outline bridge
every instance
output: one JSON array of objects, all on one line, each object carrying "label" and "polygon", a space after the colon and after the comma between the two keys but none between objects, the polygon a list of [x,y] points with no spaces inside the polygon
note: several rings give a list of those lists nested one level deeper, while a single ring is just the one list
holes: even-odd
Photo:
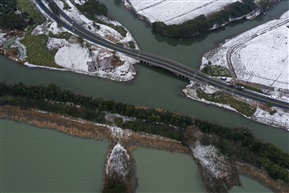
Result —
[{"label": "bridge", "polygon": [[39,7],[51,18],[71,32],[81,37],[94,44],[97,44],[102,46],[122,53],[128,56],[136,59],[147,65],[156,66],[167,70],[175,74],[188,80],[194,80],[202,82],[211,85],[215,87],[240,96],[246,98],[254,100],[264,104],[271,104],[277,107],[281,108],[285,110],[289,110],[289,103],[281,100],[270,98],[268,96],[256,93],[249,90],[240,90],[230,87],[222,81],[211,78],[205,74],[180,63],[161,56],[156,55],[145,51],[127,48],[117,45],[102,38],[86,29],[82,26],[69,17],[63,10],[59,8],[59,14],[61,17],[57,16],[49,9],[43,4],[42,0],[36,0]]}]

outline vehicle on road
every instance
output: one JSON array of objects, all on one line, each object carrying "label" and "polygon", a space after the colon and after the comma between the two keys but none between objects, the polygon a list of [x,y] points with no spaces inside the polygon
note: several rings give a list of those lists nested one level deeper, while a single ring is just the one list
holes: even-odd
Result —
[{"label": "vehicle on road", "polygon": [[227,77],[221,77],[221,80],[225,80],[223,81],[227,80]]},{"label": "vehicle on road", "polygon": [[236,88],[240,90],[244,90],[244,87],[242,86],[236,86]]}]

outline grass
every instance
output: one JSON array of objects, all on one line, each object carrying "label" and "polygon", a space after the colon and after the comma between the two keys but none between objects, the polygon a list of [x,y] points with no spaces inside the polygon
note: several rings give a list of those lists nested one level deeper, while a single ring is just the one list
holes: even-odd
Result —
[{"label": "grass", "polygon": [[137,48],[136,47],[134,42],[132,41],[127,42],[129,43],[129,47],[133,49]]},{"label": "grass", "polygon": [[95,22],[101,24],[105,25],[112,28],[118,32],[120,34],[122,35],[120,36],[126,37],[127,32],[124,27],[118,25],[114,25],[103,21],[99,19],[94,19]]},{"label": "grass", "polygon": [[50,67],[63,68],[58,65],[55,62],[54,58],[56,51],[49,51],[47,47],[48,36],[44,35],[39,35],[37,36],[31,35],[33,28],[31,25],[27,30],[26,34],[24,38],[21,42],[22,43],[27,47],[27,54],[28,56],[27,61],[32,64]]},{"label": "grass", "polygon": [[197,91],[197,96],[201,99],[203,98],[208,101],[224,104],[228,105],[235,109],[239,112],[243,114],[248,117],[252,116],[255,113],[256,109],[256,108],[242,101],[235,99],[232,95],[222,92],[219,91],[212,94],[208,94],[203,91],[203,90],[199,88],[195,91]]},{"label": "grass", "polygon": [[71,34],[67,32],[63,32],[59,34],[54,34],[51,32],[49,32],[49,37],[56,38],[64,39],[68,41],[72,35],[73,34]]},{"label": "grass", "polygon": [[211,76],[220,76],[231,77],[230,71],[226,68],[222,66],[216,65],[209,65],[211,66],[207,66],[202,69],[202,72]]},{"label": "grass", "polygon": [[27,12],[33,20],[39,24],[45,23],[46,19],[43,15],[36,7],[32,1],[33,0],[15,0],[17,1],[17,5],[22,12]]},{"label": "grass", "polygon": [[63,3],[64,7],[63,8],[64,10],[71,9],[71,8],[67,3],[65,0],[61,0]]}]

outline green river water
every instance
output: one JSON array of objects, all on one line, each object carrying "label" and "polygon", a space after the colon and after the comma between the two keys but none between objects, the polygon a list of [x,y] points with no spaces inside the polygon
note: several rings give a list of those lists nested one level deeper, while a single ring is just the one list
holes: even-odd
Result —
[{"label": "green river water", "polygon": [[[42,129],[11,121],[1,120],[1,192],[99,192],[102,187],[101,181],[104,169],[105,156],[108,150],[108,141],[99,142],[92,140],[86,140],[70,136],[54,131],[46,129]],[[223,125],[232,127],[245,126],[249,128],[258,139],[274,143],[288,153],[288,132],[280,129],[253,122],[236,113],[212,106],[193,101],[185,97],[181,91],[189,83],[168,72],[155,68],[135,64],[137,75],[135,79],[127,83],[123,83],[67,72],[62,72],[36,68],[27,68],[0,56],[1,81],[5,81],[13,83],[20,81],[30,85],[55,83],[65,89],[70,89],[81,94],[109,99],[131,104],[139,104],[154,108],[158,107],[187,114],[195,117],[212,121]],[[176,60],[194,68],[199,67],[202,54],[211,49],[225,39],[245,31],[280,15],[288,9],[288,1],[281,2],[261,19],[232,25],[202,37],[183,40],[172,40],[153,35],[150,29],[145,23],[140,21],[117,1],[102,1],[108,6],[111,17],[116,18],[128,28],[142,49],[157,54]],[[134,152],[137,165],[137,173],[139,180],[138,192],[204,192],[205,188],[195,163],[189,156],[155,150],[140,149]],[[268,189],[247,177],[241,176],[244,188],[234,188],[231,192],[263,192]]]}]

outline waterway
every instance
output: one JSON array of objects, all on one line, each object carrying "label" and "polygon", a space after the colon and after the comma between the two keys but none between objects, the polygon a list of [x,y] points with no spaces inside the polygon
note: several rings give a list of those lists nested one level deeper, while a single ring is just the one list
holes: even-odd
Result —
[{"label": "waterway", "polygon": [[[43,129],[37,129],[24,124],[6,121],[2,121],[1,132],[1,160],[7,167],[1,167],[2,179],[1,187],[8,188],[3,190],[20,192],[29,188],[36,192],[50,191],[59,192],[74,190],[75,191],[96,192],[101,189],[99,180],[103,173],[103,165],[108,146],[106,142],[98,142],[71,137],[57,132]],[[54,83],[65,89],[70,89],[80,94],[114,100],[135,105],[143,105],[154,108],[158,107],[177,112],[181,112],[191,116],[212,121],[230,127],[248,127],[257,138],[277,145],[285,151],[289,153],[288,144],[289,135],[286,131],[251,121],[234,112],[190,100],[181,91],[189,83],[172,74],[157,68],[149,67],[137,64],[135,67],[137,71],[136,79],[127,83],[123,83],[67,72],[62,72],[36,68],[32,69],[19,65],[0,55],[0,79],[11,83],[22,82],[29,85]],[[288,10],[288,1],[283,1],[263,17],[253,21],[248,21],[237,25],[233,24],[210,34],[206,34],[201,37],[182,40],[168,39],[152,34],[150,29],[145,23],[140,21],[120,4],[118,0],[112,1],[102,1],[108,6],[110,15],[118,20],[131,31],[141,49],[176,60],[196,69],[199,67],[202,54],[215,47],[224,40],[281,15],[284,11]],[[181,190],[191,192],[205,190],[200,181],[200,176],[193,161],[189,161],[189,157],[183,157],[178,154],[165,155],[157,150],[152,151],[147,152],[145,158],[153,157],[157,168],[163,165],[162,157],[175,160],[182,165],[177,167],[179,172],[175,186]],[[138,164],[140,182],[138,191],[148,191],[150,186],[150,179],[144,180],[147,174],[143,173],[142,164]],[[158,173],[164,177],[169,170],[164,168]],[[193,188],[186,180],[187,178],[195,183]],[[175,166],[173,162],[166,167],[172,170]],[[189,174],[182,168],[187,168],[194,173]],[[164,185],[156,182],[155,187],[160,187]],[[136,160],[140,155],[136,152]],[[78,175],[79,179],[72,179]],[[77,182],[81,178],[81,185]],[[256,186],[248,184],[250,188]],[[40,187],[48,188],[39,190]],[[156,188],[156,192],[162,189]],[[101,146],[100,150],[96,146]]]},{"label": "waterway", "polygon": [[[198,170],[197,165],[190,156],[182,154],[176,153],[172,153],[165,151],[155,150],[142,148],[135,151],[133,154],[136,160],[137,170],[137,174],[139,182],[137,193],[143,193],[147,192],[151,193],[172,192],[192,193],[196,192],[200,193],[203,192],[207,192],[203,182],[200,176],[197,172]],[[233,193],[250,192],[269,193],[274,192],[258,182],[244,175],[240,175],[240,179],[242,186],[238,187],[234,187],[228,192]]]},{"label": "waterway", "polygon": [[99,141],[74,137],[52,130],[39,128],[29,125],[8,120],[0,120],[1,159],[1,179],[0,192],[77,192],[81,192],[85,193],[102,191],[102,180],[104,169],[105,157],[108,151],[109,145],[108,140]]},{"label": "waterway", "polygon": [[[177,112],[181,112],[198,118],[207,120],[231,127],[248,127],[259,139],[276,144],[284,150],[288,152],[288,143],[289,133],[285,131],[251,121],[234,112],[188,99],[181,91],[189,83],[168,72],[157,68],[149,67],[137,64],[135,67],[137,71],[137,75],[135,79],[127,83],[121,83],[83,75],[67,72],[52,71],[47,69],[30,69],[15,63],[0,55],[1,80],[11,82],[23,82],[27,84],[45,84],[54,83],[66,89],[70,89],[82,94],[114,100],[135,105],[139,104],[155,108],[159,107]],[[231,25],[218,31],[206,36],[184,40],[176,40],[172,39],[161,41],[152,34],[150,29],[145,23],[138,20],[121,5],[114,3],[114,1],[105,1],[111,12],[117,18],[130,30],[142,49],[174,59],[195,68],[199,67],[201,55],[213,47],[226,38],[235,35],[278,16],[288,8],[288,1],[283,1],[272,10],[267,13],[266,16],[257,20],[244,22],[237,25]]]}]

